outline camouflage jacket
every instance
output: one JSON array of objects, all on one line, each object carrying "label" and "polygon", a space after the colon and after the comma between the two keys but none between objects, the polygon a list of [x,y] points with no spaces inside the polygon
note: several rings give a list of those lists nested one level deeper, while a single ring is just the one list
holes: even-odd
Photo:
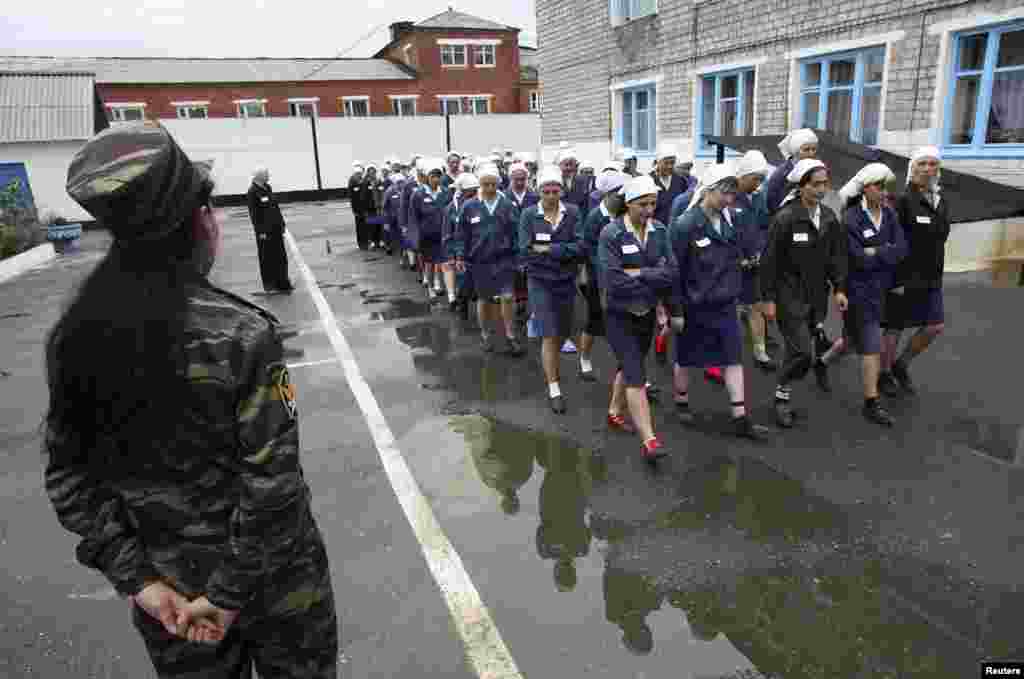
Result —
[{"label": "camouflage jacket", "polygon": [[[54,461],[79,458],[75,454],[51,455],[45,474],[45,487],[62,525],[82,538],[76,550],[79,562],[101,571],[122,595],[136,594],[150,580],[162,579],[190,598],[204,594],[219,607],[239,610],[257,594],[268,579],[321,539],[310,509],[310,495],[301,469],[295,396],[284,361],[277,320],[270,313],[214,286],[197,287],[190,300],[186,351],[188,392],[194,396],[168,417],[177,418],[175,441],[130,443],[146,449],[145,468],[127,478],[100,477],[87,467]],[[45,445],[50,452],[78,443],[48,431]]]}]

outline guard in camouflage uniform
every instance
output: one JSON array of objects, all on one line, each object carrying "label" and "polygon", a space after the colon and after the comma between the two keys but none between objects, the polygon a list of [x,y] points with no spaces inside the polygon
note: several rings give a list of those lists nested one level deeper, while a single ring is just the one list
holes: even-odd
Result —
[{"label": "guard in camouflage uniform", "polygon": [[206,279],[219,245],[219,228],[209,203],[213,186],[203,168],[192,164],[163,128],[148,122],[108,129],[89,142],[75,157],[68,172],[68,193],[114,234],[113,244],[46,341],[50,407],[47,417],[45,486],[62,526],[82,537],[76,551],[79,562],[103,572],[121,595],[132,598],[134,620],[160,677],[246,678],[255,670],[263,677],[334,678],[337,672],[338,630],[326,551],[311,510],[309,493],[300,464],[295,392],[288,375],[276,319],[262,309],[211,285]]}]

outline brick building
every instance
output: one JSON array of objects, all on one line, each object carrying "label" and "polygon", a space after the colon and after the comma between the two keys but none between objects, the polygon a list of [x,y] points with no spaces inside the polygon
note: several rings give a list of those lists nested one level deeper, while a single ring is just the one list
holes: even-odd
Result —
[{"label": "brick building", "polygon": [[283,116],[392,116],[399,115],[517,113],[529,111],[530,93],[538,87],[534,68],[531,81],[520,65],[519,29],[450,10],[417,23],[401,22],[391,25],[391,41],[372,58],[348,59],[272,59],[90,58],[0,57],[0,71],[85,71],[94,73],[97,90],[111,121],[166,118],[264,117]]},{"label": "brick building", "polygon": [[658,142],[672,142],[699,166],[713,161],[714,150],[703,141],[708,134],[774,134],[805,125],[830,130],[904,155],[925,142],[941,146],[947,166],[1024,187],[1024,10],[1018,0],[864,0],[854,3],[832,0],[814,3],[768,0],[537,0],[540,75],[544,84],[543,142],[546,156],[552,156],[560,141],[571,141],[584,157],[604,158],[616,148],[629,145],[649,160]]}]

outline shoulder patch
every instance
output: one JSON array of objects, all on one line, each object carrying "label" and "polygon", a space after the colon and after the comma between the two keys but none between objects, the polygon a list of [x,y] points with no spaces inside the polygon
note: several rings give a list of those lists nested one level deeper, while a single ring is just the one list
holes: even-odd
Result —
[{"label": "shoulder patch", "polygon": [[288,415],[289,419],[296,419],[297,415],[296,392],[294,385],[290,381],[290,377],[288,369],[285,365],[281,364],[273,367],[271,371],[271,387],[274,400],[280,401],[284,407]]}]

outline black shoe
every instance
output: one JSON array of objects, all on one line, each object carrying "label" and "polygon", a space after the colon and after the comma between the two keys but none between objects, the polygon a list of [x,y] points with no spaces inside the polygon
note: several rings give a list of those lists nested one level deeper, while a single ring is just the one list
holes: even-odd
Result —
[{"label": "black shoe", "polygon": [[460,305],[459,310],[461,319],[468,322],[470,310],[468,302],[463,301]]},{"label": "black shoe", "polygon": [[653,383],[645,387],[647,396],[650,401],[658,401],[661,391],[659,387]]},{"label": "black shoe", "polygon": [[775,407],[777,423],[784,428],[792,428],[795,420],[794,414],[788,401],[776,400]]},{"label": "black shoe", "polygon": [[733,419],[734,432],[737,437],[755,441],[763,440],[764,436],[761,432],[759,427],[755,425],[747,415],[732,418]]},{"label": "black shoe", "polygon": [[505,353],[508,356],[517,358],[523,356],[526,352],[524,348],[517,338],[507,338],[507,347]]},{"label": "black shoe", "polygon": [[593,370],[587,371],[579,370],[579,376],[582,381],[592,383],[596,382],[597,380]]},{"label": "black shoe", "polygon": [[880,374],[878,382],[878,388],[881,392],[883,394],[891,398],[895,398],[901,396],[901,390],[899,385],[894,378],[891,372],[885,372]]},{"label": "black shoe", "polygon": [[566,411],[566,407],[564,398],[560,395],[549,399],[550,402],[550,406],[554,414],[564,414]]},{"label": "black shoe", "polygon": [[813,367],[817,383],[821,390],[826,393],[832,393],[832,388],[830,382],[827,365],[818,358],[814,363]]},{"label": "black shoe", "polygon": [[485,353],[492,353],[494,349],[489,337],[482,336],[480,342],[482,351]]},{"label": "black shoe", "polygon": [[906,393],[913,395],[917,393],[912,380],[905,365],[900,361],[896,361],[892,367],[892,375]]},{"label": "black shoe", "polygon": [[675,405],[676,416],[680,423],[686,426],[691,426],[695,424],[696,420],[690,408],[688,403],[677,403]]},{"label": "black shoe", "polygon": [[777,369],[777,364],[770,359],[766,361],[755,359],[755,363],[759,369],[760,369],[764,372],[769,373],[775,372]]},{"label": "black shoe", "polygon": [[449,312],[455,313],[458,309],[458,304],[457,300],[450,300],[449,303]]},{"label": "black shoe", "polygon": [[892,427],[896,421],[881,404],[877,399],[872,405],[866,403],[863,408],[862,413],[867,420],[886,427]]}]

